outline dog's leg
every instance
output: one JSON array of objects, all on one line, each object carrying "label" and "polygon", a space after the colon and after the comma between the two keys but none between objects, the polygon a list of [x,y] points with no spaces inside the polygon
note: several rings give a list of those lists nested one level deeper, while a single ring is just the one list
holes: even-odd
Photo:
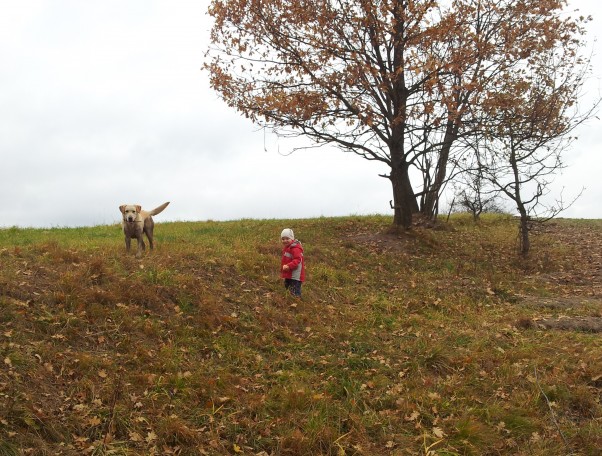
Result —
[{"label": "dog's leg", "polygon": [[131,246],[131,239],[130,237],[126,235],[125,238],[126,252],[130,252]]},{"label": "dog's leg", "polygon": [[150,251],[151,250],[155,249],[154,248],[153,236],[154,224],[152,217],[148,217],[145,221],[143,230],[146,235],[149,242]]},{"label": "dog's leg", "polygon": [[138,243],[138,247],[136,255],[136,258],[140,258],[145,250],[145,246],[142,233],[141,232],[137,239]]},{"label": "dog's leg", "polygon": [[152,250],[154,249],[153,238],[152,231],[149,236],[147,233],[147,236],[149,243],[150,250]]},{"label": "dog's leg", "polygon": [[153,230],[152,225],[151,227],[146,233],[149,242],[149,246],[152,251],[154,249],[153,236]]}]

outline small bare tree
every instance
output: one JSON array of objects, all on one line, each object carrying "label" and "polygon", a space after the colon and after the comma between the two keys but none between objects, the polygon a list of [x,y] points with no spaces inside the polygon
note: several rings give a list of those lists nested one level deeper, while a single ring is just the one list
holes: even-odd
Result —
[{"label": "small bare tree", "polygon": [[563,168],[562,154],[576,138],[572,134],[575,128],[591,117],[599,104],[599,100],[594,101],[593,105],[584,115],[577,111],[575,102],[582,88],[590,62],[580,60],[576,55],[556,55],[551,53],[544,59],[534,63],[518,78],[509,75],[501,81],[493,103],[484,106],[485,119],[483,141],[480,146],[486,149],[476,154],[480,161],[479,167],[484,176],[498,189],[513,202],[520,217],[519,234],[521,255],[526,256],[530,250],[529,233],[534,222],[549,221],[572,204],[573,200],[567,204],[561,197],[551,204],[545,204],[544,199],[549,193],[553,176]]},{"label": "small bare tree", "polygon": [[485,212],[502,212],[499,196],[500,192],[498,188],[493,187],[483,175],[483,171],[478,167],[473,173],[464,173],[460,176],[459,181],[454,183],[455,194],[455,199],[462,208],[472,214],[473,219],[476,223],[479,219],[481,214]]}]

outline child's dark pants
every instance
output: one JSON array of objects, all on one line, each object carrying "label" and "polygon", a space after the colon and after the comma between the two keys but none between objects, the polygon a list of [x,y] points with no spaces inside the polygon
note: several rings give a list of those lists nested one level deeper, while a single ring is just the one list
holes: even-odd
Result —
[{"label": "child's dark pants", "polygon": [[286,278],[288,279],[284,279],[284,284],[285,288],[289,290],[292,296],[301,297],[301,288],[302,282],[298,280],[292,279],[290,279]]}]

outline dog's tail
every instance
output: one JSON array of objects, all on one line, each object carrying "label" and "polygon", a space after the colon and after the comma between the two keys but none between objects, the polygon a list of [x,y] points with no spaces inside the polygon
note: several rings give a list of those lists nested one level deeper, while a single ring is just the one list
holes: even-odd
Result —
[{"label": "dog's tail", "polygon": [[158,214],[162,212],[169,204],[169,202],[167,202],[150,211],[150,215],[153,216]]}]

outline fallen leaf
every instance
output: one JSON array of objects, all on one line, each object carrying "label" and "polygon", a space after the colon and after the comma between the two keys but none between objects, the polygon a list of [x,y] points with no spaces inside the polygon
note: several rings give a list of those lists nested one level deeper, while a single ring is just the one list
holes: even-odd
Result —
[{"label": "fallen leaf", "polygon": [[420,417],[420,413],[418,411],[414,411],[408,416],[404,417],[405,420],[410,422],[415,421]]},{"label": "fallen leaf", "polygon": [[129,435],[130,440],[134,442],[141,442],[143,439],[141,435],[139,433],[135,432],[130,432]]},{"label": "fallen leaf", "polygon": [[100,418],[96,416],[94,416],[88,420],[88,424],[91,426],[97,426],[102,423],[101,422]]},{"label": "fallen leaf", "polygon": [[442,438],[446,435],[441,428],[437,427],[433,427],[432,431],[434,436],[438,438]]}]

